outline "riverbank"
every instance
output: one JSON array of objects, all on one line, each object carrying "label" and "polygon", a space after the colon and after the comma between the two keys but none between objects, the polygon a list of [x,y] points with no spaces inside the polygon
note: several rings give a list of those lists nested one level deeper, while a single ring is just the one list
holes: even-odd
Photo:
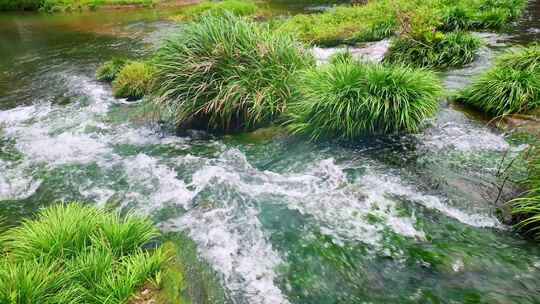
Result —
[{"label": "riverbank", "polygon": [[125,10],[145,8],[149,7],[160,8],[169,8],[185,6],[195,4],[200,2],[200,0],[71,0],[67,1],[53,0],[38,1],[30,0],[25,1],[11,0],[0,0],[0,11],[41,11],[50,13],[55,12],[64,12],[77,11],[94,10],[98,9],[103,10]]}]

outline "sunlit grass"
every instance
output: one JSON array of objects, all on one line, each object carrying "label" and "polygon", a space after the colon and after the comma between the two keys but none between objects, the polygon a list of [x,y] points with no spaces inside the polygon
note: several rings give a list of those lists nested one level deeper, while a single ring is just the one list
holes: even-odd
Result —
[{"label": "sunlit grass", "polygon": [[291,84],[296,71],[314,65],[314,60],[309,52],[305,51],[302,46],[289,36],[272,33],[270,29],[228,14],[224,17],[206,16],[201,18],[200,22],[188,25],[176,36],[166,41],[157,54],[155,60],[157,68],[158,96],[155,100],[165,115],[179,125],[196,123],[202,128],[228,131],[233,130],[248,129],[270,123],[286,110],[288,103],[293,99],[294,89]]},{"label": "sunlit grass", "polygon": [[519,48],[501,56],[491,70],[480,76],[468,87],[458,94],[456,99],[493,115],[501,115],[527,112],[535,109],[540,106],[540,46],[536,45],[532,45],[527,48]]},{"label": "sunlit grass", "polygon": [[151,92],[154,85],[155,75],[155,67],[149,63],[134,61],[126,64],[118,73],[115,79],[112,83],[113,92],[114,96],[118,98],[139,99]]},{"label": "sunlit grass", "polygon": [[408,64],[420,67],[443,68],[461,66],[470,63],[474,60],[477,51],[483,43],[480,39],[465,32],[453,32],[449,33],[433,32],[428,32],[418,37],[405,36],[397,38],[393,40],[384,61],[394,63]]},{"label": "sunlit grass", "polygon": [[52,206],[40,212],[36,218],[23,221],[21,225],[10,229],[2,235],[4,249],[0,261],[0,303],[123,303],[140,287],[159,273],[162,265],[168,258],[160,249],[144,249],[159,235],[149,220],[132,215],[122,216],[78,204]]},{"label": "sunlit grass", "polygon": [[492,30],[499,29],[517,19],[526,7],[527,0],[386,0],[373,0],[364,5],[350,7],[346,6],[337,7],[320,14],[302,14],[294,16],[278,27],[279,31],[293,33],[306,42],[318,45],[329,46],[345,43],[352,44],[360,42],[379,40],[392,36],[416,18],[425,18],[427,13],[430,22],[438,31],[447,32],[459,30]]},{"label": "sunlit grass", "polygon": [[255,3],[249,0],[226,0],[222,1],[205,1],[186,8],[177,15],[173,19],[181,21],[192,20],[197,19],[204,15],[223,16],[228,13],[237,16],[247,16],[255,14],[257,11],[257,7]]},{"label": "sunlit grass", "polygon": [[424,120],[434,115],[438,108],[438,98],[441,92],[440,80],[432,73],[424,70],[400,66],[394,66],[348,61],[339,62],[306,71],[298,80],[301,96],[290,108],[290,123],[289,127],[293,133],[304,135],[312,139],[327,138],[335,138],[352,139],[369,134],[393,133],[402,131],[409,132],[416,132]]}]

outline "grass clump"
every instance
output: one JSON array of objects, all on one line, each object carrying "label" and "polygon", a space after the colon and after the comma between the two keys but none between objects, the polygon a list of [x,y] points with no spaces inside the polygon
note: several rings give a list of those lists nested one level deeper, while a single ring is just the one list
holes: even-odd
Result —
[{"label": "grass clump", "polygon": [[303,14],[297,15],[291,18],[278,27],[278,32],[292,33],[305,42],[323,46],[332,46],[344,43],[353,44],[358,42],[373,41],[380,40],[391,36],[397,29],[398,24],[396,17],[395,9],[392,9],[391,1],[387,0],[377,0],[361,6],[346,7],[340,6],[321,14],[315,14],[307,15]]},{"label": "grass clump", "polygon": [[118,98],[139,99],[151,92],[154,84],[155,72],[155,67],[149,63],[135,61],[128,63],[119,71],[117,76],[112,83],[113,91],[114,96]]},{"label": "grass clump", "polygon": [[204,15],[224,16],[226,14],[231,14],[237,16],[247,16],[254,15],[257,11],[257,7],[254,2],[247,0],[225,0],[220,2],[212,1],[205,1],[187,8],[177,16],[173,18],[181,21],[197,19]]},{"label": "grass clump", "polygon": [[354,139],[367,134],[376,134],[402,131],[413,132],[417,130],[424,119],[434,115],[438,108],[438,98],[442,90],[439,79],[432,73],[424,70],[407,67],[355,62],[339,62],[304,72],[298,81],[302,97],[290,107],[290,128],[293,133],[305,135],[313,139],[330,138]]},{"label": "grass clump", "polygon": [[273,33],[267,28],[228,14],[224,17],[204,16],[198,23],[190,24],[177,36],[168,40],[158,52],[155,60],[157,68],[157,80],[160,85],[156,102],[160,109],[177,124],[226,131],[254,128],[271,122],[284,112],[288,103],[294,98],[294,88],[290,85],[296,71],[314,65],[314,60],[311,54],[288,35],[281,35]]},{"label": "grass clump", "polygon": [[146,249],[159,234],[149,220],[131,215],[123,217],[116,213],[111,213],[78,204],[52,206],[40,212],[35,219],[26,220],[20,226],[12,228],[3,234],[3,250],[0,259],[0,303],[123,303],[145,283],[159,275],[162,264],[168,259],[160,248]]},{"label": "grass clump", "polygon": [[497,61],[494,67],[486,73],[478,78],[468,87],[458,94],[456,99],[493,115],[502,115],[527,112],[540,106],[540,45],[533,45],[526,48],[520,48],[501,56]]},{"label": "grass clump", "polygon": [[483,43],[480,39],[465,32],[458,31],[449,33],[435,32],[426,32],[417,36],[405,35],[394,40],[391,44],[387,54],[384,59],[386,62],[408,64],[419,67],[442,68],[461,66],[470,63],[474,60],[477,51]]},{"label": "grass clump", "polygon": [[528,190],[523,195],[510,201],[511,210],[513,215],[517,220],[516,228],[531,236],[537,240],[540,240],[540,143],[538,140],[530,145],[525,154],[524,154],[528,164],[527,172],[527,176],[522,182],[523,186]]},{"label": "grass clump", "polygon": [[524,10],[527,4],[527,0],[462,0],[452,1],[446,0],[442,2],[442,6],[439,10],[440,20],[440,24],[439,29],[444,31],[465,30],[496,30],[502,28],[510,22],[517,20]]},{"label": "grass clump", "polygon": [[115,58],[105,62],[99,66],[96,72],[96,79],[99,81],[112,82],[117,76],[122,69],[128,62],[126,59],[120,58]]}]

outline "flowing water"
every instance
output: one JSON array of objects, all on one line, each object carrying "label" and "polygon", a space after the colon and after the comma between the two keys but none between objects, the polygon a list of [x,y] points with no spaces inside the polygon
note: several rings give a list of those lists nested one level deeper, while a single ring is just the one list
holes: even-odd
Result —
[{"label": "flowing water", "polygon": [[[190,236],[196,245],[200,259],[209,264],[226,291],[226,303],[540,303],[540,247],[521,238],[499,221],[496,212],[498,191],[496,174],[504,155],[514,155],[524,148],[519,141],[486,126],[486,120],[453,104],[442,102],[440,114],[422,134],[371,138],[346,145],[334,142],[316,144],[283,135],[279,129],[261,130],[250,134],[216,137],[196,132],[184,138],[145,122],[140,105],[112,98],[110,86],[92,80],[97,64],[116,55],[145,56],[168,33],[182,28],[165,20],[166,12],[134,11],[61,16],[33,15],[0,15],[0,213],[13,223],[56,201],[86,201],[100,206],[113,205],[150,215],[163,231]],[[538,4],[532,4],[527,18],[513,36],[482,35],[490,43],[471,66],[441,75],[448,90],[458,89],[488,67],[494,55],[515,42],[537,39]],[[362,52],[370,55],[371,45]],[[380,42],[372,53],[380,52]]]}]

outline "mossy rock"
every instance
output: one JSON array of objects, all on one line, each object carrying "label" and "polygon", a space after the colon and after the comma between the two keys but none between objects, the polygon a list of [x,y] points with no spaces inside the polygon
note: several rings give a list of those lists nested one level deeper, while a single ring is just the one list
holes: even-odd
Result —
[{"label": "mossy rock", "polygon": [[153,66],[147,63],[135,61],[127,64],[122,68],[115,79],[112,84],[114,96],[118,98],[126,98],[129,100],[134,100],[139,99],[151,92],[154,85],[155,72],[156,70]]}]

